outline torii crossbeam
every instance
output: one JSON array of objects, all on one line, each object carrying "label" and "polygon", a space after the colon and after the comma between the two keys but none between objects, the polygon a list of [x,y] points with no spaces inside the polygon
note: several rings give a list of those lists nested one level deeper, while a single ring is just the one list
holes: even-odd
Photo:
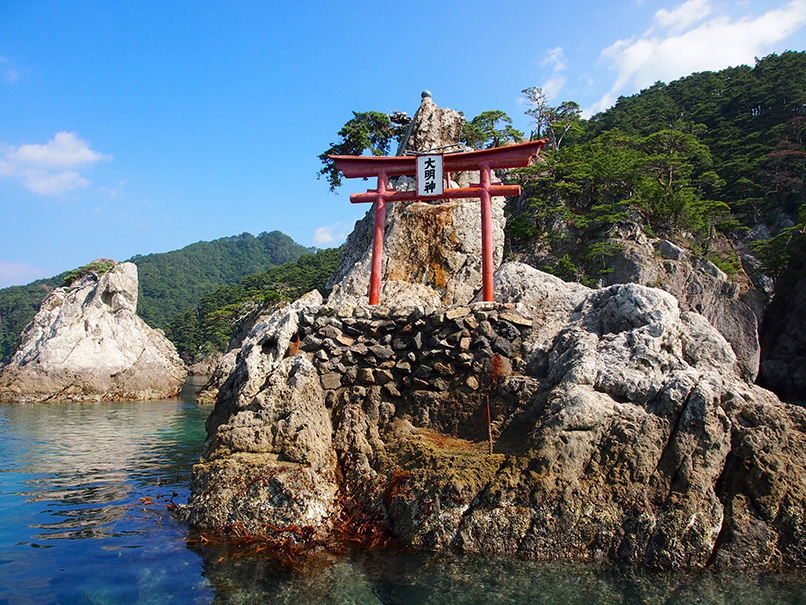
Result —
[{"label": "torii crossbeam", "polygon": [[[377,177],[377,188],[363,193],[352,194],[349,199],[353,203],[375,203],[375,215],[369,299],[369,305],[379,305],[382,264],[382,256],[386,209],[386,202],[447,199],[480,198],[481,206],[483,301],[494,301],[493,279],[492,196],[518,196],[521,192],[521,185],[492,185],[490,172],[494,169],[525,167],[535,158],[548,140],[542,140],[477,151],[442,154],[422,154],[418,156],[329,156],[346,178],[366,177]],[[481,183],[463,188],[436,188],[442,192],[435,195],[424,194],[420,182],[421,175],[418,169],[418,159],[440,156],[445,175],[455,172],[479,170]],[[399,191],[387,188],[388,177],[417,174],[418,180],[418,191]]]}]

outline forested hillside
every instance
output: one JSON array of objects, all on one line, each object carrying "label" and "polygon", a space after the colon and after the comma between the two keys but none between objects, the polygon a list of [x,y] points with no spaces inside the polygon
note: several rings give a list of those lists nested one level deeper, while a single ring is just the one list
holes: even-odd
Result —
[{"label": "forested hillside", "polygon": [[[647,232],[670,235],[709,258],[730,274],[740,266],[732,247],[715,245],[719,236],[731,241],[747,240],[763,262],[765,271],[775,274],[789,259],[787,251],[790,240],[802,236],[806,212],[806,52],[789,52],[760,59],[753,68],[746,66],[696,74],[668,84],[658,83],[634,96],[620,98],[614,107],[586,121],[573,114],[533,110],[538,132],[553,128],[567,133],[561,145],[554,139],[542,156],[543,161],[517,174],[526,195],[512,209],[508,229],[510,253],[531,255],[535,261],[566,278],[594,281],[608,271],[606,230],[625,221],[641,224]],[[747,237],[748,231],[763,225],[762,230]]]},{"label": "forested hillside", "polygon": [[272,231],[255,237],[248,233],[219,239],[208,242],[199,242],[178,250],[165,253],[135,256],[130,260],[137,265],[140,283],[140,294],[138,302],[138,313],[151,327],[165,329],[173,317],[189,306],[195,305],[203,295],[224,284],[232,284],[250,274],[266,270],[270,267],[293,261],[310,251],[279,231]]},{"label": "forested hillside", "polygon": [[[151,326],[165,329],[174,316],[197,304],[202,296],[220,286],[234,283],[248,275],[266,270],[270,267],[296,260],[310,251],[279,231],[252,236],[248,233],[207,242],[199,242],[173,252],[134,256],[131,260],[138,266],[140,290],[137,313]],[[14,353],[22,330],[33,318],[42,300],[53,289],[63,285],[68,272],[54,277],[37,281],[25,286],[16,286],[0,290],[0,363],[6,363]]]},{"label": "forested hillside", "polygon": [[43,298],[55,288],[63,285],[65,273],[51,278],[38,280],[23,286],[16,286],[0,289],[0,364],[6,363],[11,357],[17,348],[22,330],[33,319]]},{"label": "forested hillside", "polygon": [[174,317],[166,331],[169,338],[173,341],[182,357],[188,362],[193,362],[212,353],[225,351],[228,343],[245,317],[261,305],[283,301],[291,301],[316,288],[324,294],[325,284],[336,269],[343,253],[340,248],[322,250],[301,257],[296,261],[248,276],[236,284],[219,287],[203,296],[198,305],[191,307]]}]

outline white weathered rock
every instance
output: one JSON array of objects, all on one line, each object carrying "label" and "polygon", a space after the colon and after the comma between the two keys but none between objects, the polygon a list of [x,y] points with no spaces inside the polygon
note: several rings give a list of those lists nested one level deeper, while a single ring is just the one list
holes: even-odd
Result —
[{"label": "white weathered rock", "polygon": [[122,263],[103,275],[89,274],[67,287],[58,288],[44,300],[34,320],[23,333],[20,346],[11,361],[0,376],[0,397],[16,401],[84,400],[134,400],[170,397],[180,392],[187,374],[185,367],[172,344],[161,331],[153,330],[135,314],[138,288],[137,269],[133,263]]},{"label": "white weathered rock", "polygon": [[422,152],[457,143],[461,138],[466,119],[457,111],[447,108],[440,108],[435,104],[430,96],[423,96],[418,110],[410,126],[410,130],[406,145],[406,150]]},{"label": "white weathered rock", "polygon": [[660,239],[657,245],[658,252],[663,258],[673,260],[687,260],[688,254],[683,249],[669,241],[664,239]]},{"label": "white weathered rock", "polygon": [[314,290],[291,304],[281,307],[263,321],[256,324],[239,349],[235,350],[237,365],[224,384],[219,387],[216,406],[207,423],[208,437],[204,446],[209,459],[195,467],[191,485],[195,495],[193,505],[187,512],[187,519],[192,523],[218,529],[237,524],[251,533],[266,531],[267,526],[283,527],[291,525],[316,527],[322,535],[332,528],[331,516],[338,491],[336,457],[332,447],[332,424],[319,374],[308,356],[295,354],[295,340],[306,317],[312,317],[321,308],[322,296]]},{"label": "white weathered rock", "polygon": [[[230,352],[225,358],[225,363],[232,363],[231,354],[235,353],[234,368],[217,391],[218,403],[208,422],[208,427],[217,427],[208,438],[207,448],[225,447],[237,451],[248,451],[263,452],[272,450],[274,439],[270,434],[259,439],[247,433],[246,439],[260,444],[250,448],[245,445],[239,427],[254,425],[253,408],[258,404],[256,397],[264,398],[267,394],[261,392],[267,387],[265,380],[282,366],[293,375],[298,394],[305,396],[305,391],[318,387],[318,376],[313,384],[304,377],[310,377],[309,367],[288,367],[289,356],[293,356],[293,339],[299,331],[301,318],[306,314],[315,313],[321,305],[322,297],[315,289],[293,303],[280,308],[264,320],[256,324],[239,349]],[[286,374],[276,388],[282,388],[291,378]],[[282,397],[293,397],[293,388]]]},{"label": "white weathered rock", "polygon": [[[536,351],[546,352],[559,332],[570,322],[573,312],[594,291],[584,285],[574,282],[566,282],[559,278],[522,263],[508,262],[503,264],[494,276],[494,290],[496,300],[503,303],[516,303],[525,307],[524,314],[538,318],[542,329],[534,336],[533,346]],[[475,300],[480,300],[480,294]]]},{"label": "white weathered rock", "polygon": [[731,344],[745,378],[754,381],[759,372],[760,350],[757,314],[742,299],[749,286],[740,279],[734,282],[728,281],[727,276],[712,263],[701,259],[692,260],[688,253],[666,240],[649,240],[635,224],[613,229],[612,238],[607,242],[614,246],[613,255],[606,260],[610,272],[602,276],[603,285],[630,283],[657,286],[674,295],[678,300],[683,310],[693,311],[705,317]]}]

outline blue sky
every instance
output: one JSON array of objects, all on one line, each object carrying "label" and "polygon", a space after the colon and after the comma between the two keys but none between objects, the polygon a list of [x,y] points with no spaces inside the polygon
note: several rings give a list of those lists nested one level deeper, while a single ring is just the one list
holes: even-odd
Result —
[{"label": "blue sky", "polygon": [[419,2],[283,2],[109,2],[0,0],[0,288],[51,276],[102,257],[124,260],[136,254],[170,251],[195,242],[243,233],[281,230],[305,246],[339,245],[367,208],[349,204],[348,192],[367,188],[369,183],[352,183],[335,196],[316,175],[321,165],[316,156],[328,147],[353,110],[404,111],[414,114],[423,89],[431,90],[436,103],[474,116],[490,108],[506,111],[522,131],[530,128],[520,90],[541,85],[555,103],[573,99],[590,115],[659,80],[668,82],[694,72],[750,63],[770,53],[806,49],[806,0],[689,1],[635,0],[564,2]]}]

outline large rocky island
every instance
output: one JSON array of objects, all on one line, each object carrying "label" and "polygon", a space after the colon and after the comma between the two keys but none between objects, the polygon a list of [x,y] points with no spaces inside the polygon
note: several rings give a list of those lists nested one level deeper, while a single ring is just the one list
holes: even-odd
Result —
[{"label": "large rocky island", "polygon": [[108,260],[109,270],[88,271],[68,285],[56,289],[46,297],[33,321],[22,334],[20,346],[11,361],[0,374],[0,398],[6,401],[21,402],[127,400],[160,399],[179,394],[188,372],[173,345],[161,331],[153,330],[135,314],[138,295],[137,267],[132,263],[116,264]]},{"label": "large rocky island", "polygon": [[[409,547],[491,553],[537,558],[605,559],[666,568],[761,565],[800,566],[806,564],[806,411],[751,383],[758,371],[757,325],[730,287],[715,303],[629,282],[594,288],[568,283],[522,263],[503,262],[503,202],[499,200],[495,214],[495,303],[479,302],[478,200],[394,205],[387,215],[383,288],[379,307],[366,304],[371,213],[355,227],[326,301],[315,291],[258,321],[212,391],[218,397],[208,422],[202,461],[194,467],[186,518],[200,530],[259,536],[276,546],[324,546],[344,539],[345,531],[372,537],[371,545],[383,536]],[[461,117],[424,99],[413,128],[413,145],[423,150],[449,141]],[[705,283],[718,276],[707,265],[680,279],[680,284]],[[663,243],[642,241],[637,243],[671,260],[676,253]]]}]

